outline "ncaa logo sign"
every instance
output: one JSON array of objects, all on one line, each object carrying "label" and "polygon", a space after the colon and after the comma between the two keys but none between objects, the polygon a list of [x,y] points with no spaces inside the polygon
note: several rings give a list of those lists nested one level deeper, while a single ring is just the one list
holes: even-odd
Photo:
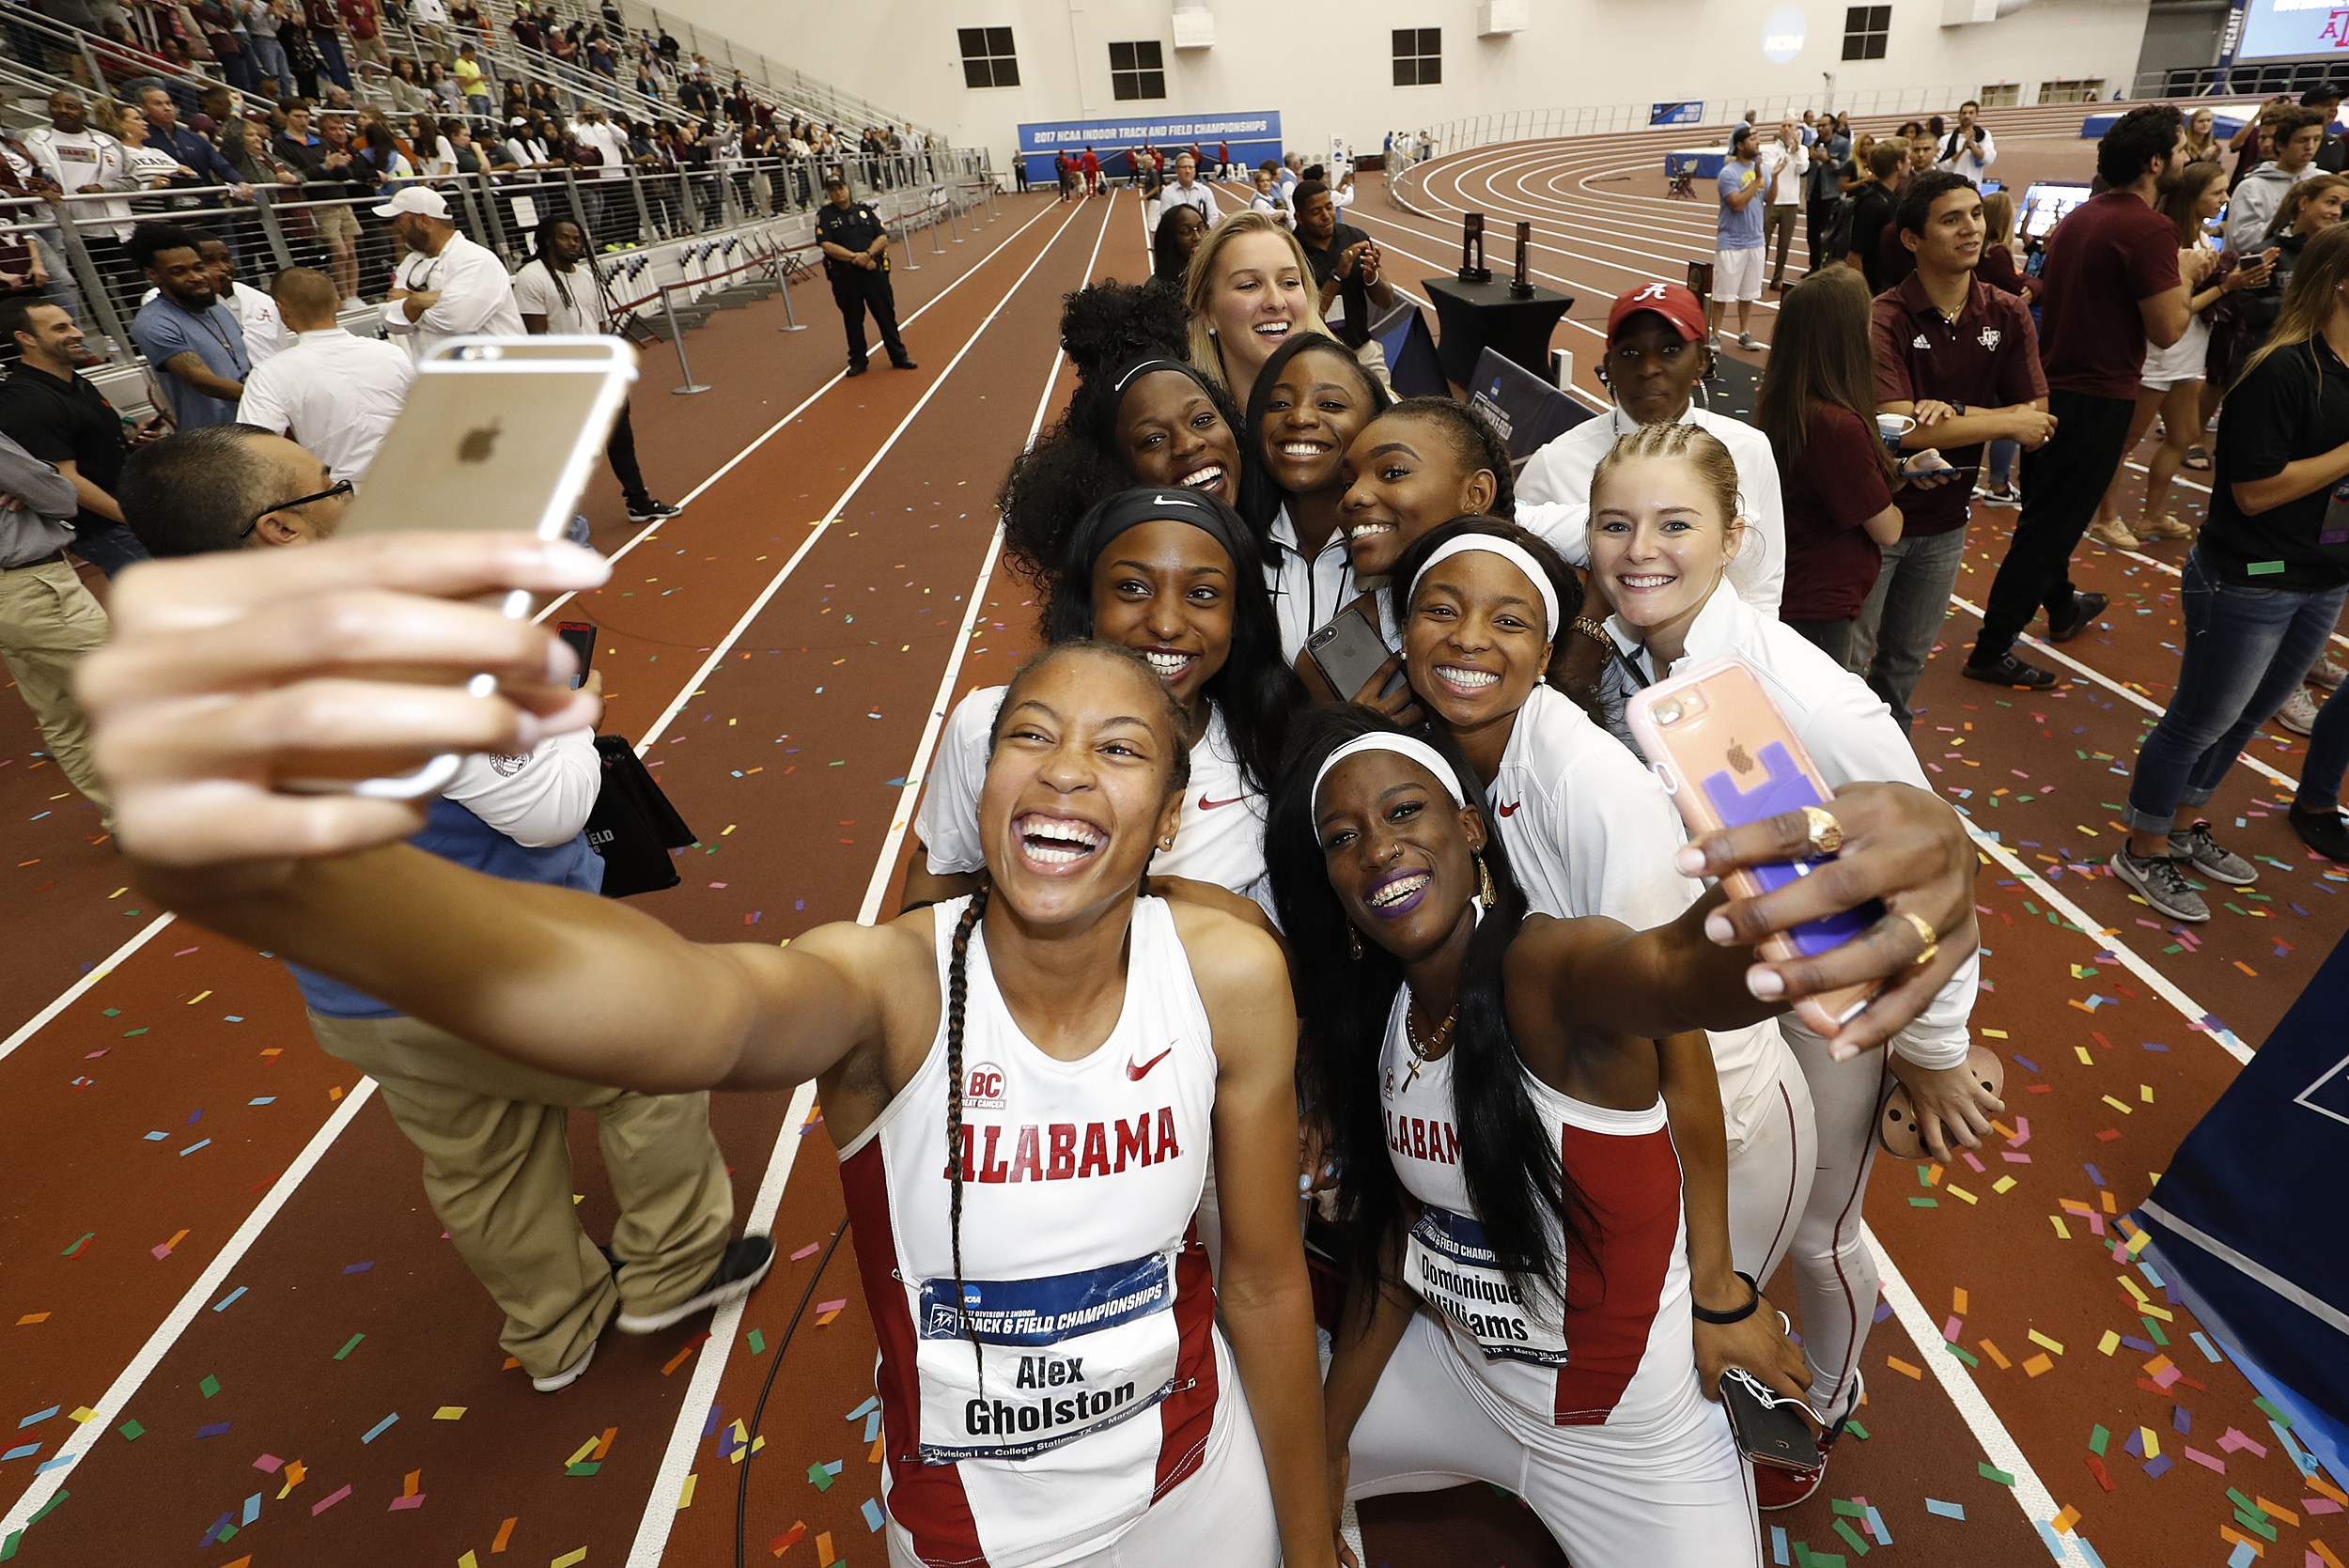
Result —
[{"label": "ncaa logo sign", "polygon": [[963,1089],[965,1105],[1001,1110],[1005,1106],[1005,1075],[999,1065],[989,1063],[980,1063],[968,1069]]}]

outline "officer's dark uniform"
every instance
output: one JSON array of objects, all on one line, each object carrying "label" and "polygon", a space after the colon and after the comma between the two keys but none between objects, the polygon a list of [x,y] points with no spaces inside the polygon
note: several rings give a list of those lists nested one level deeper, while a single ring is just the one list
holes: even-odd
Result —
[{"label": "officer's dark uniform", "polygon": [[[915,367],[898,334],[888,257],[884,250],[873,270],[826,255],[826,268],[834,298],[844,318],[851,372],[861,372],[866,367],[868,349],[863,317],[868,308],[892,364],[900,369]],[[845,210],[829,202],[818,210],[816,221],[817,240],[860,253],[868,250],[885,232],[884,225],[868,205],[855,202]]]}]

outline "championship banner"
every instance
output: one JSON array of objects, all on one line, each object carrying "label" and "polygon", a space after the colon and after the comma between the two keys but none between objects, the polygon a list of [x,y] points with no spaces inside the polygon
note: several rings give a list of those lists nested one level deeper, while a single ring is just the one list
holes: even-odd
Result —
[{"label": "championship banner", "polygon": [[1268,112],[1161,117],[1105,116],[1093,119],[1019,124],[1018,152],[1032,182],[1050,184],[1054,178],[1053,157],[1063,152],[1077,160],[1089,146],[1099,159],[1104,173],[1120,179],[1131,174],[1130,151],[1146,146],[1166,153],[1170,179],[1174,153],[1197,146],[1210,162],[1228,144],[1232,162],[1250,168],[1268,158],[1278,160],[1283,152],[1280,112]]},{"label": "championship banner", "polygon": [[1700,101],[1658,102],[1652,105],[1649,124],[1654,126],[1691,125],[1702,124],[1703,103]]}]

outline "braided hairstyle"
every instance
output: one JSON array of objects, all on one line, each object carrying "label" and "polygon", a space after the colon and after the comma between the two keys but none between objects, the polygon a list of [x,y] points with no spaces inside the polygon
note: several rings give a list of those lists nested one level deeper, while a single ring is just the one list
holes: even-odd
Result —
[{"label": "braided hairstyle", "polygon": [[[960,1236],[964,1194],[963,1064],[969,943],[989,903],[990,884],[982,880],[957,921],[950,946],[946,1001],[946,1069],[950,1079],[946,1117],[946,1173],[950,1188],[949,1219],[957,1322],[972,1346],[983,1385],[984,1352],[968,1308]],[[1003,714],[1016,711],[1020,687],[1058,660],[1077,656],[1105,657],[1129,665],[1159,697],[1170,742],[1167,783],[1161,801],[1185,791],[1190,777],[1190,750],[1183,742],[1189,720],[1178,700],[1139,652],[1099,640],[1051,644],[1024,660],[1006,687],[988,745],[990,764],[1001,731]],[[1140,897],[1143,880],[1137,878],[1135,893]]]},{"label": "braided hairstyle", "polygon": [[1466,403],[1443,396],[1417,396],[1397,401],[1381,418],[1409,417],[1439,427],[1462,466],[1471,473],[1481,468],[1494,474],[1495,493],[1486,514],[1514,521],[1514,469],[1504,439],[1487,417]]}]

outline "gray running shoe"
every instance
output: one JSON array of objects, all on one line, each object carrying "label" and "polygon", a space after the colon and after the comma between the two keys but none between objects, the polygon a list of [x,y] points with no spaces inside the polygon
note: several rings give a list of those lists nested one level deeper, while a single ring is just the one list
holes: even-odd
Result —
[{"label": "gray running shoe", "polygon": [[2145,898],[2157,912],[2183,923],[2200,924],[2207,922],[2211,914],[2205,902],[2186,882],[2185,873],[2177,862],[2165,857],[2139,857],[2123,846],[2110,862],[2118,879]]},{"label": "gray running shoe", "polygon": [[2186,831],[2171,832],[2168,838],[2172,860],[2188,864],[2209,878],[2234,886],[2246,886],[2257,880],[2259,870],[2251,862],[2217,845],[2211,835],[2209,821],[2198,819]]}]

